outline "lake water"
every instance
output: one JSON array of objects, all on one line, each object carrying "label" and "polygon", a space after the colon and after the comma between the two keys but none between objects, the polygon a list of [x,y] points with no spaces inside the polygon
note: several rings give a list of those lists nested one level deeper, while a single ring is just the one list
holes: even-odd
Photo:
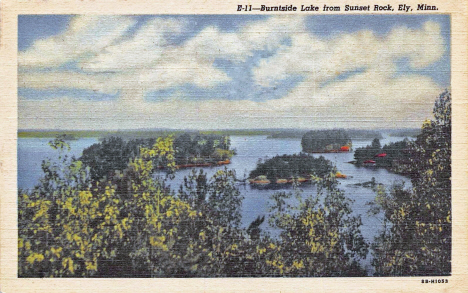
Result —
[{"label": "lake water", "polygon": [[[361,233],[370,243],[382,227],[382,216],[367,216],[368,207],[366,203],[374,199],[375,193],[369,188],[353,185],[369,181],[374,177],[377,183],[381,183],[388,186],[395,182],[405,182],[405,186],[411,186],[410,179],[390,172],[384,169],[358,167],[348,162],[353,160],[353,152],[345,153],[313,154],[316,156],[323,156],[334,163],[340,172],[347,175],[347,179],[340,180],[340,188],[344,190],[347,197],[353,200],[352,208],[354,213],[362,216],[362,222]],[[269,139],[265,136],[231,136],[231,147],[236,149],[237,155],[232,158],[231,164],[226,167],[235,170],[238,178],[245,178],[255,168],[259,158],[271,157],[284,154],[292,154],[301,152],[300,138],[282,139]],[[42,174],[41,162],[48,157],[54,157],[56,152],[47,145],[51,138],[18,138],[18,187],[24,189],[32,188],[37,184]],[[271,195],[280,190],[260,190],[252,187],[248,185],[239,185],[240,190],[244,197],[242,208],[242,225],[246,227],[259,216],[265,215],[268,219],[269,209],[269,199]],[[98,138],[83,138],[71,141],[71,154],[80,157],[82,150],[97,142]],[[191,170],[186,169],[177,171],[176,176],[169,184],[176,190]],[[382,146],[390,142],[401,141],[404,137],[393,137],[385,136],[380,141]],[[353,140],[353,149],[369,145],[372,140]],[[218,170],[225,167],[212,167],[203,169],[210,177]],[[310,193],[315,191],[313,186],[305,184],[301,186],[304,193]],[[264,231],[268,231],[276,236],[278,231],[270,230],[266,220],[261,227]],[[364,264],[370,271],[370,262],[368,257]],[[291,188],[285,190],[292,192]]]}]

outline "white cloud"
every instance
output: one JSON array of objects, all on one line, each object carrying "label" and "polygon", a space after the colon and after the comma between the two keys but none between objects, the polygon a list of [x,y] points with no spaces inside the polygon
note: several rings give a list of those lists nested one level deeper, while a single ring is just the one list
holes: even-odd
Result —
[{"label": "white cloud", "polygon": [[[40,89],[74,88],[113,93],[119,91],[128,93],[124,100],[133,94],[132,100],[141,99],[147,92],[189,84],[204,88],[208,88],[229,80],[226,73],[213,65],[214,61],[218,58],[239,62],[245,61],[256,50],[273,50],[281,46],[281,43],[293,33],[305,34],[304,17],[272,17],[264,21],[250,23],[237,32],[224,32],[214,26],[208,26],[181,45],[172,44],[170,38],[176,37],[190,28],[190,24],[182,18],[156,18],[143,25],[131,36],[124,35],[135,22],[129,17],[108,16],[104,17],[80,16],[73,18],[68,30],[59,35],[35,42],[31,48],[19,54],[19,86]],[[77,66],[83,72],[57,70],[61,65],[72,61],[77,62]],[[57,72],[33,72],[30,68],[54,67]]]},{"label": "white cloud", "polygon": [[133,37],[118,43],[107,46],[105,50],[93,57],[80,62],[80,66],[84,71],[99,72],[115,71],[119,72],[123,71],[127,72],[130,70],[139,70],[143,68],[151,68],[156,62],[160,61],[166,47],[171,45],[168,42],[168,36],[180,34],[187,24],[182,20],[167,19],[157,18],[147,23],[140,28]]},{"label": "white cloud", "polygon": [[285,112],[294,113],[300,116],[314,117],[315,120],[335,119],[342,127],[353,124],[357,127],[362,124],[374,124],[381,127],[411,126],[416,127],[425,119],[431,116],[432,106],[437,95],[441,90],[430,78],[416,75],[391,79],[384,79],[374,72],[367,72],[355,76],[343,83],[335,83],[325,88],[314,90],[305,86],[296,88],[285,97],[277,101],[268,101],[272,106]]},{"label": "white cloud", "polygon": [[254,77],[259,85],[268,86],[290,74],[299,74],[307,77],[307,81],[322,82],[326,80],[331,80],[344,72],[365,68],[371,71],[377,69],[375,73],[388,77],[396,73],[395,61],[399,58],[409,57],[411,67],[422,68],[438,60],[444,52],[444,44],[439,25],[433,22],[426,22],[422,30],[412,30],[405,27],[395,28],[386,38],[378,38],[370,31],[365,30],[349,34],[343,34],[327,41],[323,41],[311,35],[295,34],[291,35],[292,45],[283,48],[275,56],[263,60],[258,67],[254,69]]},{"label": "white cloud", "polygon": [[181,51],[185,54],[187,54],[193,58],[197,59],[203,62],[212,62],[217,58],[224,58],[236,61],[242,61],[249,55],[251,55],[251,50],[247,44],[247,46],[242,38],[242,34],[227,32],[222,32],[216,27],[212,26],[208,26],[201,31],[198,35],[188,41],[183,47]]},{"label": "white cloud", "polygon": [[108,46],[120,38],[134,23],[130,18],[118,16],[77,16],[72,19],[67,30],[63,33],[49,38],[36,41],[31,48],[18,54],[18,65],[21,67],[56,67],[71,61],[75,61],[79,58],[84,56],[98,53],[104,48]]},{"label": "white cloud", "polygon": [[387,39],[385,43],[388,52],[393,52],[393,56],[397,57],[401,55],[409,57],[411,66],[418,68],[422,68],[438,60],[441,56],[444,50],[444,42],[441,33],[440,25],[434,22],[428,21],[423,26],[422,30],[413,30],[403,27],[398,28],[393,31]]},{"label": "white cloud", "polygon": [[239,33],[248,45],[251,50],[273,50],[281,45],[283,41],[293,35],[298,35],[307,36],[308,34],[305,23],[306,17],[295,15],[286,15],[284,16],[273,16],[264,21],[259,21],[251,24],[242,29]]},{"label": "white cloud", "polygon": [[[438,23],[428,22],[420,29],[396,28],[384,37],[378,37],[371,31],[365,30],[339,35],[331,39],[318,38],[307,31],[304,17],[290,16],[277,16],[248,24],[235,32],[226,32],[214,26],[208,26],[183,43],[175,44],[170,40],[190,29],[190,24],[180,18],[157,18],[145,24],[129,37],[124,34],[134,23],[131,18],[93,17],[76,17],[67,31],[61,35],[35,42],[34,46],[19,55],[19,87],[39,89],[71,88],[92,90],[105,93],[122,93],[118,101],[90,102],[66,97],[43,101],[19,100],[20,128],[44,128],[93,129],[98,125],[104,129],[147,128],[151,127],[190,128],[343,127],[417,127],[430,114],[434,100],[441,89],[429,77],[415,74],[397,75],[395,60],[407,57],[412,68],[423,68],[438,60],[444,52],[444,44]],[[241,101],[215,100],[193,101],[182,92],[175,91],[173,99],[156,103],[142,99],[150,92],[191,84],[201,88],[209,89],[221,83],[230,82],[230,77],[213,63],[219,58],[229,60],[236,66],[255,54],[259,50],[269,50],[273,55],[259,60],[252,70],[254,82],[263,87],[282,86],[278,82],[292,75],[299,75],[304,78],[282,98],[265,102]],[[81,72],[34,72],[33,67],[57,67],[69,61],[78,61]],[[344,80],[336,80],[342,73],[353,72]]]},{"label": "white cloud", "polygon": [[[122,92],[121,102],[140,100],[149,92],[187,84],[193,84],[200,87],[210,87],[229,80],[225,72],[213,66],[213,59],[205,57],[209,52],[203,54],[194,50],[198,43],[179,46],[172,44],[170,39],[188,29],[187,22],[182,19],[157,18],[142,25],[132,37],[123,35],[135,22],[128,17],[75,17],[66,33],[36,42],[33,47],[19,54],[19,86],[37,89],[85,89],[107,93]],[[216,45],[216,37],[230,38],[219,33],[214,39],[207,37],[211,32],[203,33],[191,40],[202,39],[198,46],[202,47],[203,43]],[[58,70],[59,66],[70,61],[77,62],[81,72]],[[44,72],[33,72],[30,67],[53,67],[56,71]]]},{"label": "white cloud", "polygon": [[175,99],[157,103],[145,102],[141,100],[127,100],[117,103],[107,101],[89,102],[71,98],[55,99],[46,103],[42,101],[20,101],[19,108],[20,128],[105,129],[170,128],[213,128],[261,128],[276,127],[293,128],[347,127],[366,128],[383,127],[387,128],[402,127],[420,127],[422,121],[431,116],[431,110],[436,96],[440,90],[428,78],[419,76],[408,78],[400,78],[388,83],[377,81],[366,85],[357,80],[368,78],[364,76],[342,86],[336,85],[314,95],[310,94],[310,89],[301,88],[294,94],[278,100],[264,102],[216,100],[197,101],[188,101],[184,99]]},{"label": "white cloud", "polygon": [[[297,117],[313,116],[317,121],[331,119],[340,122],[342,126],[350,125],[343,120],[358,125],[366,121],[382,126],[394,127],[402,121],[410,121],[414,127],[422,119],[429,117],[434,99],[442,89],[428,77],[416,74],[398,75],[395,61],[399,58],[409,58],[410,65],[416,68],[422,68],[438,60],[444,52],[444,47],[438,24],[431,22],[426,22],[421,30],[413,30],[403,27],[395,28],[387,37],[379,38],[370,31],[361,31],[350,34],[343,34],[330,40],[324,41],[310,35],[292,35],[292,46],[284,47],[274,56],[261,61],[258,67],[253,70],[254,77],[259,86],[273,86],[279,81],[290,75],[301,75],[304,79],[282,99],[267,102],[271,107],[283,111],[283,115],[294,112]],[[349,77],[337,80],[344,73],[350,73]]]}]

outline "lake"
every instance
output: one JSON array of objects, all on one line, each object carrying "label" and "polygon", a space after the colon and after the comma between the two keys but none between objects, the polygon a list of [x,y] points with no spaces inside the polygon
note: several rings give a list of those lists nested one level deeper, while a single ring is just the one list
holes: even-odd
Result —
[{"label": "lake", "polygon": [[[355,184],[369,181],[374,177],[377,183],[381,183],[388,186],[395,182],[405,182],[405,186],[411,187],[411,181],[403,176],[391,173],[385,169],[358,167],[347,162],[352,161],[354,152],[343,153],[314,154],[314,156],[323,156],[334,163],[340,172],[347,175],[347,179],[340,180],[340,188],[344,190],[346,196],[354,200],[352,207],[354,213],[362,216],[362,224],[361,231],[366,240],[371,242],[381,228],[383,216],[367,216],[368,207],[366,203],[374,199],[375,193],[370,189]],[[256,166],[258,160],[277,155],[301,153],[301,138],[275,139],[269,139],[265,136],[231,136],[231,148],[236,149],[237,153],[227,167],[235,170],[238,178],[245,178]],[[18,138],[18,187],[24,189],[33,188],[38,182],[42,174],[41,162],[48,157],[55,157],[55,152],[48,144],[51,138]],[[239,184],[239,188],[244,197],[242,209],[242,225],[246,227],[259,216],[265,215],[268,219],[269,207],[269,198],[273,193],[282,190],[260,190],[247,185]],[[81,138],[77,140],[69,141],[71,148],[70,154],[79,157],[84,149],[95,143],[99,142],[98,138]],[[183,180],[192,170],[187,169],[177,171],[175,178],[169,183],[174,189],[178,189]],[[380,140],[382,146],[388,143],[403,140],[403,137],[390,137],[384,134],[384,138]],[[353,149],[371,144],[371,140],[353,140]],[[310,193],[316,191],[313,186],[305,184],[301,186],[304,193]],[[210,176],[223,167],[202,168]],[[278,231],[270,230],[266,220],[261,227],[264,231],[268,231],[273,235],[277,235]],[[368,257],[364,264],[370,271],[370,262]],[[286,189],[288,191],[292,191],[291,187]]]}]

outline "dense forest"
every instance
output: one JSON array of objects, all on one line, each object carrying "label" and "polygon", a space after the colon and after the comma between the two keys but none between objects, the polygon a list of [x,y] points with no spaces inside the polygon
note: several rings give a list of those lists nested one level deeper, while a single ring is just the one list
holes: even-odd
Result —
[{"label": "dense forest", "polygon": [[[152,147],[156,141],[156,138],[136,139],[130,139],[126,140],[120,137],[110,137],[102,139],[102,142],[95,144],[85,149],[79,160],[90,167],[91,176],[93,180],[97,180],[105,176],[111,175],[115,170],[123,170],[129,162],[129,160],[139,155],[141,147],[148,148]],[[190,164],[194,165],[203,164],[208,165],[213,164],[230,159],[233,155],[234,151],[230,149],[230,140],[229,136],[210,134],[205,135],[197,134],[184,133],[175,137],[173,143],[175,162],[177,168]],[[167,159],[162,157],[156,159],[155,163],[157,167],[164,167]]]},{"label": "dense forest", "polygon": [[408,169],[406,167],[410,162],[410,152],[411,142],[407,139],[400,141],[387,144],[382,147],[380,143],[379,139],[375,138],[372,143],[372,144],[365,147],[356,149],[354,155],[355,163],[360,166],[370,163],[378,167],[387,168],[397,173],[408,174],[404,171]]},{"label": "dense forest", "polygon": [[338,151],[349,151],[352,144],[351,138],[345,129],[333,129],[331,130],[313,130],[308,132],[303,135],[301,142],[302,150],[307,153],[322,153]]},{"label": "dense forest", "polygon": [[[69,146],[65,140],[59,137],[49,143],[58,156],[42,162],[43,175],[39,184],[32,190],[18,190],[18,219],[19,277],[200,277],[363,276],[367,274],[360,264],[370,250],[373,256],[372,263],[377,276],[449,275],[451,271],[451,94],[444,91],[436,101],[434,108],[434,118],[423,123],[420,133],[414,141],[407,141],[408,161],[403,165],[411,176],[412,188],[406,188],[400,184],[389,186],[377,186],[375,201],[371,203],[370,212],[383,214],[384,220],[380,235],[371,243],[367,243],[361,235],[361,219],[351,209],[352,200],[345,195],[334,175],[335,169],[328,161],[319,158],[313,179],[317,187],[315,192],[275,192],[270,199],[269,225],[280,230],[279,237],[272,237],[260,228],[265,219],[260,216],[246,228],[240,227],[240,213],[243,197],[236,184],[235,173],[227,168],[219,170],[210,178],[203,172],[192,171],[179,189],[170,189],[166,183],[168,179],[152,176],[163,163],[165,169],[175,171],[179,162],[195,157],[212,156],[216,149],[229,150],[229,140],[189,137],[159,137],[153,141],[125,142],[113,139],[107,141],[109,149],[120,144],[121,149],[106,153],[106,148],[95,146],[89,153],[95,154],[96,160],[110,161],[117,156],[128,156],[121,162],[93,171],[92,160],[83,160],[68,156]],[[301,174],[304,167],[296,159],[298,168],[287,171],[289,175]],[[344,135],[332,143],[343,145],[350,140]],[[295,195],[299,202],[295,203],[288,199]],[[315,145],[331,144],[323,141]],[[298,156],[306,162],[310,158]]]},{"label": "dense forest", "polygon": [[180,165],[194,163],[202,163],[220,161],[230,159],[234,153],[234,151],[230,150],[230,140],[229,136],[212,134],[199,134],[192,136],[188,133],[184,133],[184,134],[177,136],[174,141],[175,156],[176,164]]},{"label": "dense forest", "polygon": [[290,179],[294,178],[297,179],[300,177],[305,178],[309,178],[313,175],[322,177],[332,172],[332,163],[321,156],[316,158],[311,155],[300,153],[301,154],[275,156],[274,157],[258,163],[256,168],[249,173],[249,178],[253,179],[259,176],[263,176],[272,182],[276,182],[277,179]]},{"label": "dense forest", "polygon": [[436,101],[433,112],[434,116],[433,120],[424,121],[421,130],[415,141],[410,143],[409,151],[410,164],[405,164],[406,172],[411,175],[412,189],[397,184],[387,190],[383,189],[378,189],[374,207],[376,212],[383,211],[385,220],[381,234],[372,245],[374,267],[378,276],[433,275],[450,275],[451,271],[452,216],[451,210],[451,92],[445,91]]}]

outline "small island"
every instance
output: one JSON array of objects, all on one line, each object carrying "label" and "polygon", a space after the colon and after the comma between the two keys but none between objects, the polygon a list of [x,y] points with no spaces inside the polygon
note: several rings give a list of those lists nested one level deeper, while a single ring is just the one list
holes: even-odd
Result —
[{"label": "small island", "polygon": [[[303,153],[298,154],[277,156],[263,161],[259,161],[256,168],[250,172],[248,182],[254,186],[261,187],[273,187],[277,185],[290,184],[294,182],[301,183],[310,182],[313,176],[318,176],[320,177],[333,172],[333,165],[330,161],[321,156],[316,158],[311,155]],[[345,178],[344,174],[339,173],[337,177],[341,178]]]},{"label": "small island", "polygon": [[348,133],[343,129],[333,129],[329,130],[313,130],[308,132],[303,135],[301,142],[303,152],[310,153],[330,153],[349,152],[351,151],[352,143],[351,139]]}]

